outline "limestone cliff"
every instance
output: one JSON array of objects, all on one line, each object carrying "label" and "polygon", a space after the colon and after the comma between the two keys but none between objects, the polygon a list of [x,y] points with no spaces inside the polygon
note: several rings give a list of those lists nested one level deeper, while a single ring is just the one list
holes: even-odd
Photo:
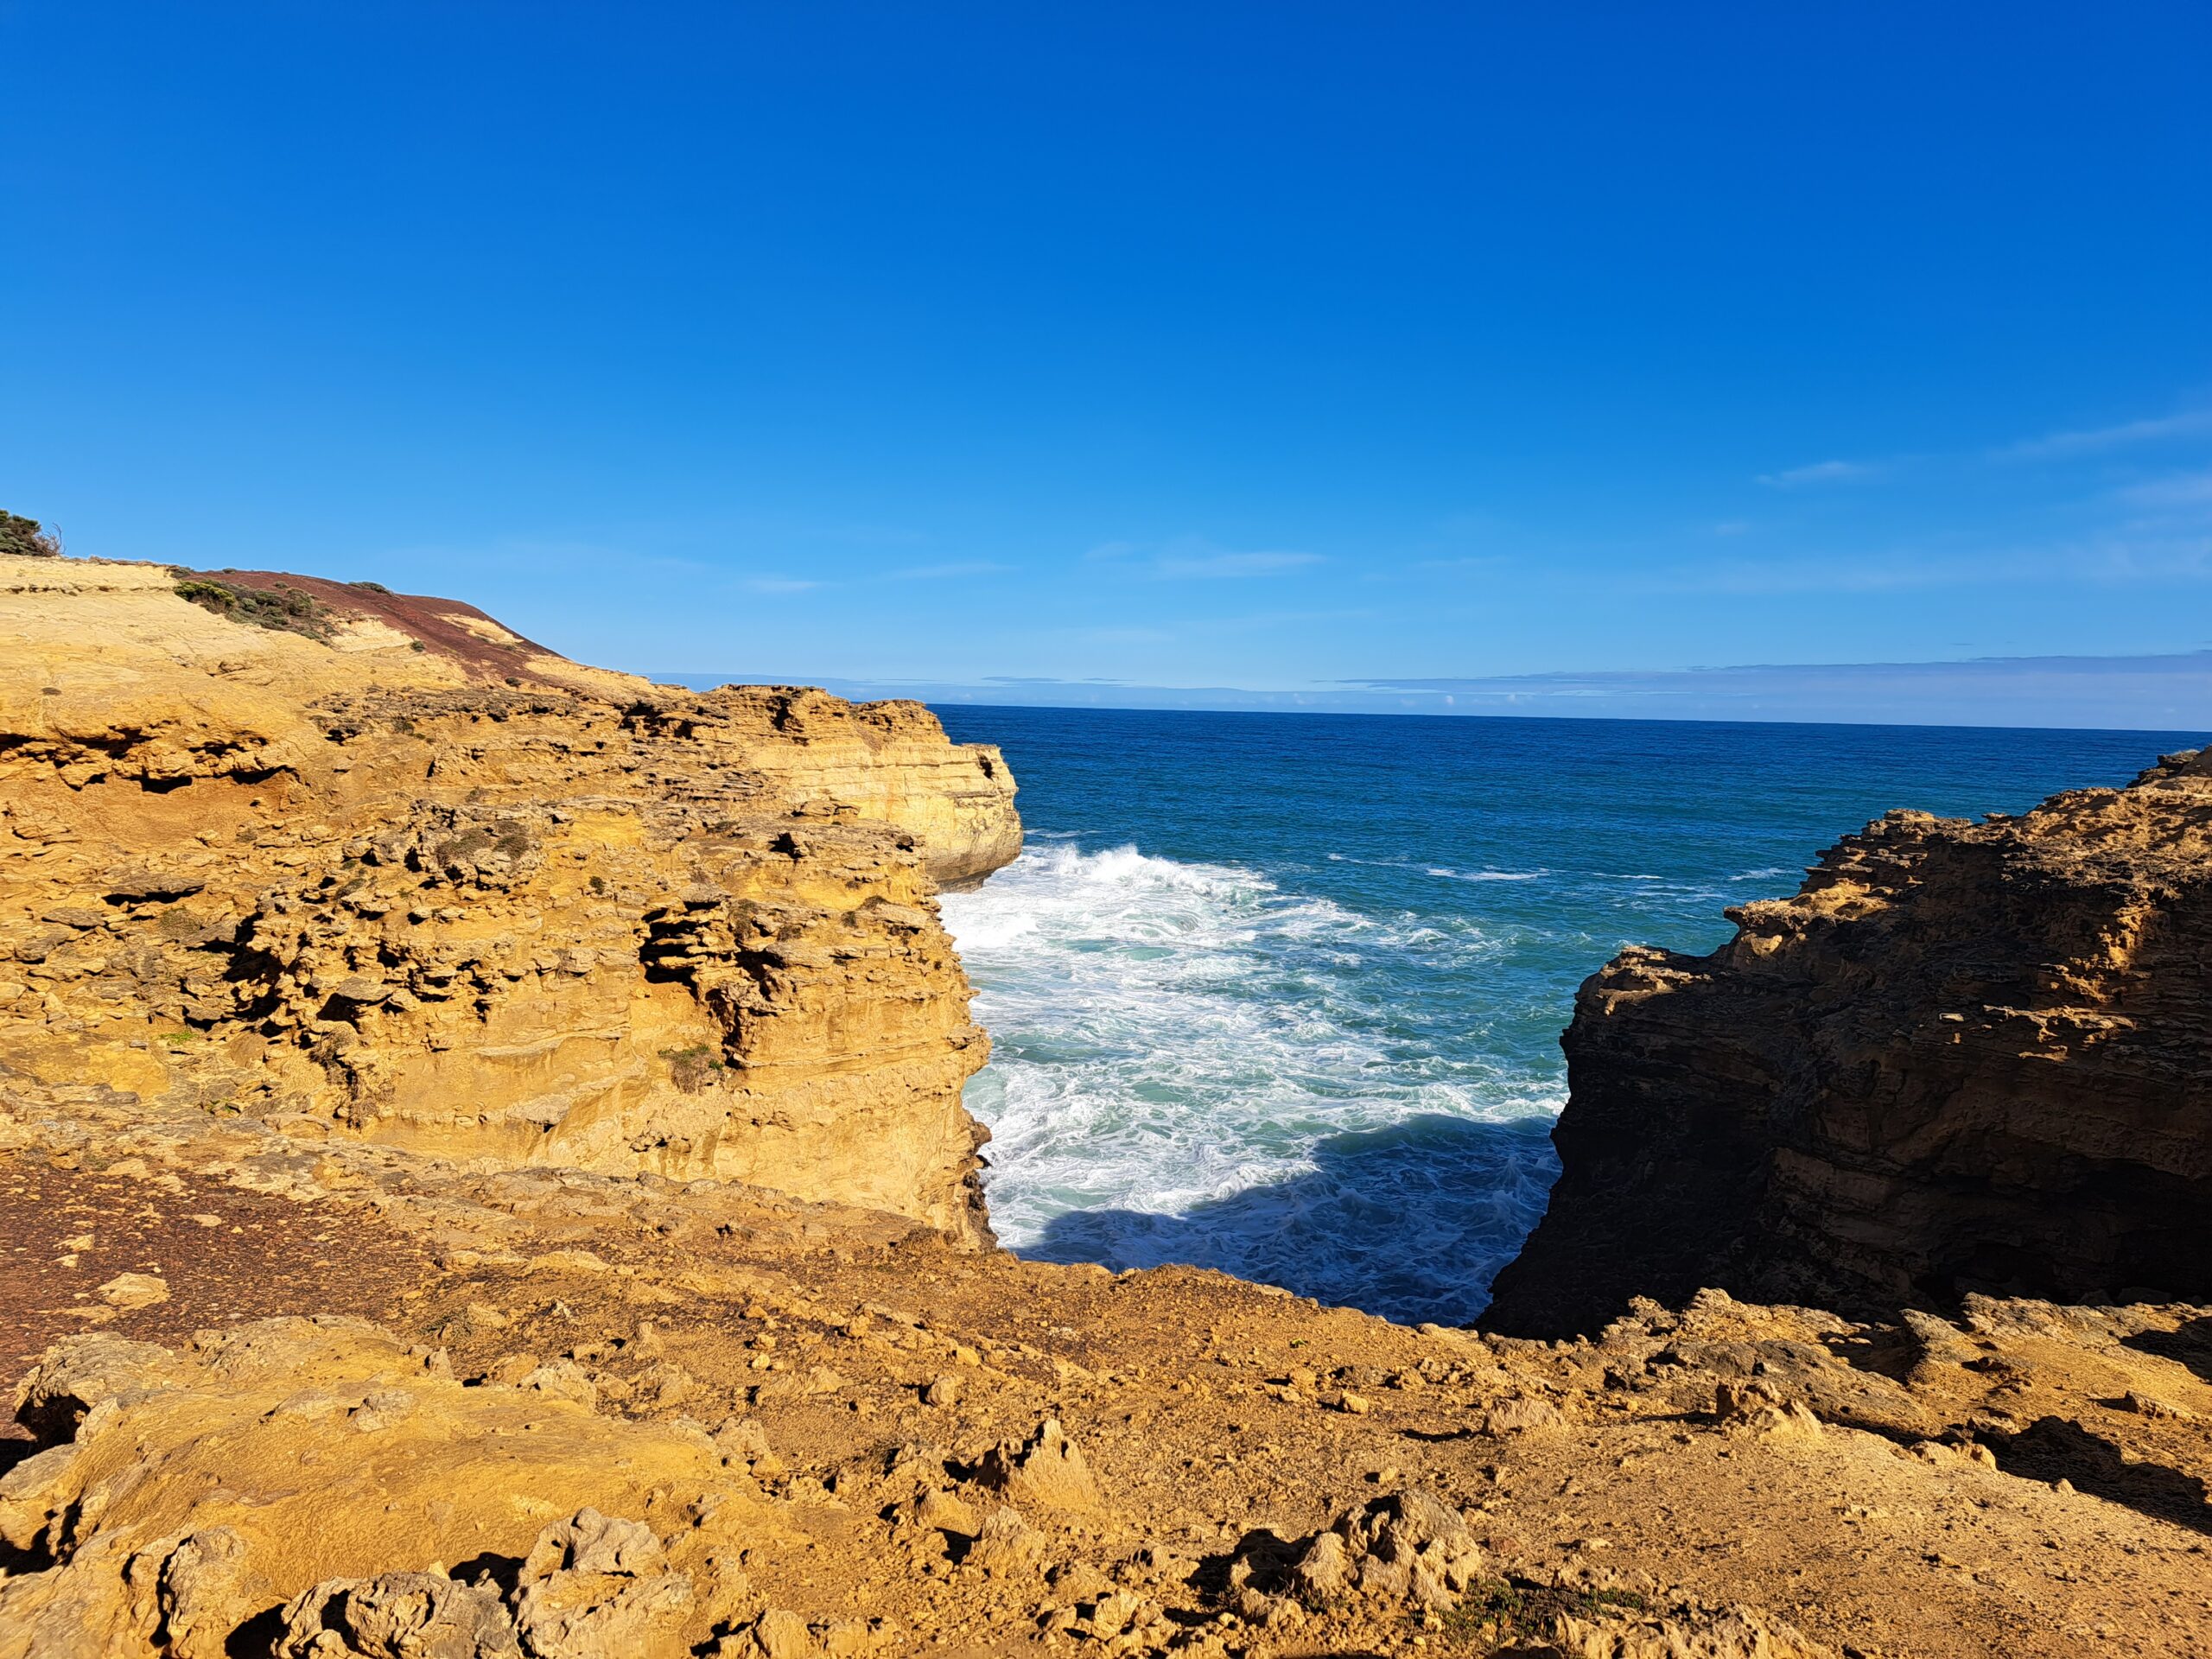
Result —
[{"label": "limestone cliff", "polygon": [[295,1133],[343,1135],[492,1161],[722,1178],[909,1215],[959,1233],[981,1230],[972,1179],[980,1131],[961,1107],[960,1088],[988,1053],[934,899],[938,880],[977,880],[1019,850],[1013,782],[995,749],[952,744],[919,704],[851,705],[814,690],[753,687],[688,693],[568,662],[464,605],[268,572],[183,573],[147,564],[0,557],[0,1089],[100,1086],[152,1108],[259,1116]]},{"label": "limestone cliff", "polygon": [[2066,792],[2021,817],[1974,823],[1897,811],[1827,852],[1796,897],[1731,910],[1738,937],[1708,957],[1630,949],[1584,985],[1565,1039],[1572,1097],[1554,1135],[1565,1168],[1543,1223],[1497,1282],[1487,1325],[1529,1335],[1597,1330],[1637,1294],[1678,1299],[1705,1285],[1859,1311],[1953,1301],[1969,1289],[2104,1300],[2118,1291],[2212,1294],[2212,750],[2168,758],[2127,788]]}]

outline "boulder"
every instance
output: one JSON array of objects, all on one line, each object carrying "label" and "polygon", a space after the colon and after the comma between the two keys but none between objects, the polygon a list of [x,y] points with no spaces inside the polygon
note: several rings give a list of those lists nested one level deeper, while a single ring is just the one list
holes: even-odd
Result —
[{"label": "boulder", "polygon": [[1100,1508],[1101,1497],[1087,1462],[1056,1419],[1046,1418],[1027,1440],[1005,1440],[986,1454],[979,1477],[984,1485],[1000,1492],[1014,1503],[1058,1510],[1086,1510]]}]

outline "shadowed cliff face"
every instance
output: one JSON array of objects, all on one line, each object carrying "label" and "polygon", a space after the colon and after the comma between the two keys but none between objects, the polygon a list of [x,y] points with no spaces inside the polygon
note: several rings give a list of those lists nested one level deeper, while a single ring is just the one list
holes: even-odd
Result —
[{"label": "shadowed cliff face", "polygon": [[274,1120],[298,1135],[346,1135],[470,1159],[730,1179],[907,1215],[962,1234],[983,1230],[972,1179],[980,1138],[959,1092],[988,1051],[934,903],[938,879],[977,880],[1020,849],[1011,779],[995,749],[952,744],[918,703],[861,705],[788,687],[682,692],[566,662],[464,605],[238,571],[182,583],[165,566],[0,559],[0,1087],[66,1107],[73,1093]]},{"label": "shadowed cliff face", "polygon": [[2098,1300],[2139,1288],[2188,1298],[2212,1290],[2212,752],[2168,758],[2127,788],[2063,793],[2020,818],[1975,824],[1895,812],[1826,854],[1797,896],[1732,910],[1738,937],[1707,958],[1630,949],[1584,985],[1565,1039],[1572,1098],[1554,1135],[1565,1167],[1545,1220],[1499,1281],[1485,1323],[1503,1332],[1549,1336],[1599,1328],[1637,1294],[1680,1298],[1704,1286],[1860,1312],[1949,1301],[1970,1289]]}]

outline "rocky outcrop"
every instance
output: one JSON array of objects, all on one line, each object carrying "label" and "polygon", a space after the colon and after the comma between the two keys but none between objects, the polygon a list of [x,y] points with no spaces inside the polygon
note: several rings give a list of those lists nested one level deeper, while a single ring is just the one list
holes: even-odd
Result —
[{"label": "rocky outcrop", "polygon": [[1975,823],[1896,811],[1826,853],[1796,897],[1731,910],[1738,937],[1708,957],[1630,949],[1584,985],[1565,1039],[1572,1097],[1554,1134],[1564,1168],[1544,1221],[1497,1281],[1487,1326],[1546,1336],[1598,1329],[1639,1294],[1677,1300],[1707,1285],[1862,1313],[1951,1303],[1970,1289],[2109,1302],[2114,1295],[2212,1298],[2212,750],[2167,758],[2127,788],[2069,791],[2024,815]]},{"label": "rocky outcrop", "polygon": [[918,702],[902,699],[855,705],[822,691],[800,688],[727,688],[709,698],[677,704],[668,714],[639,714],[640,728],[707,749],[732,749],[779,795],[802,805],[814,804],[897,826],[918,838],[927,869],[942,888],[971,887],[1019,855],[1022,827],[1011,804],[1015,788],[1001,754],[993,745],[950,745],[937,718]]},{"label": "rocky outcrop", "polygon": [[[95,1396],[72,1430],[0,1478],[0,1539],[34,1570],[0,1580],[0,1656],[15,1659],[114,1659],[137,1654],[207,1659],[248,1650],[311,1659],[348,1654],[678,1657],[733,1608],[747,1585],[732,1569],[739,1548],[772,1528],[756,1486],[699,1427],[616,1421],[527,1377],[513,1384],[462,1388],[442,1351],[405,1346],[359,1320],[288,1319],[243,1325],[176,1354],[96,1334],[61,1345],[26,1380],[26,1399]],[[454,1582],[446,1564],[519,1560],[505,1593],[486,1577]]]},{"label": "rocky outcrop", "polygon": [[[26,1269],[0,1281],[0,1349],[37,1360],[16,1397],[29,1442],[0,1480],[0,1656],[162,1656],[800,1659],[1028,1649],[1247,1659],[1304,1653],[1562,1652],[1612,1659],[1753,1659],[1806,1652],[2068,1659],[2105,1649],[2192,1659],[2209,1650],[2202,1554],[2212,1531],[2212,1307],[2085,1308],[1969,1296],[1957,1316],[1867,1323],[1704,1292],[1677,1310],[1643,1300],[1594,1340],[1549,1343],[1388,1322],[1187,1268],[1121,1274],[947,1249],[925,1230],[718,1182],[466,1166],[367,1142],[305,1143],[234,1118],[185,1136],[166,1122],[67,1145],[0,1140],[0,1248]],[[161,1268],[168,1299],[114,1309],[96,1291],[130,1266]],[[319,1318],[264,1318],[273,1301]]]},{"label": "rocky outcrop", "polygon": [[788,687],[683,691],[567,662],[464,605],[307,578],[54,559],[0,558],[0,1090],[97,1087],[152,1109],[258,1116],[298,1135],[343,1135],[467,1159],[742,1180],[807,1198],[886,1210],[981,1236],[974,1124],[959,1094],[988,1051],[934,901],[938,880],[976,880],[1019,850],[1013,783],[995,749],[951,744],[919,704],[859,705]]}]

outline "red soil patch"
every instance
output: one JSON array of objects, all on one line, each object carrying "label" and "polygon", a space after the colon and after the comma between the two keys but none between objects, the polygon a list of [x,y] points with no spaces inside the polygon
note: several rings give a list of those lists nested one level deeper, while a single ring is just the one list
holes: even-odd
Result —
[{"label": "red soil patch", "polygon": [[[385,1228],[373,1214],[339,1202],[299,1203],[190,1176],[179,1176],[176,1191],[145,1179],[98,1175],[27,1159],[6,1158],[0,1161],[0,1374],[10,1386],[50,1344],[71,1333],[100,1328],[135,1339],[175,1344],[198,1330],[279,1314],[340,1313],[386,1321],[401,1313],[399,1295],[438,1276],[418,1245]],[[104,1306],[98,1287],[126,1271],[158,1274],[169,1287],[169,1300],[98,1323],[82,1315]],[[72,1250],[67,1243],[90,1235],[90,1245]]]},{"label": "red soil patch", "polygon": [[342,616],[374,618],[420,642],[424,650],[459,664],[474,675],[495,681],[514,680],[552,683],[531,671],[530,658],[540,654],[558,658],[560,654],[516,633],[512,643],[498,643],[481,637],[454,619],[467,618],[513,634],[513,631],[474,606],[445,598],[380,592],[359,584],[278,572],[227,569],[189,573],[233,586],[265,589],[286,588],[306,594]]}]

